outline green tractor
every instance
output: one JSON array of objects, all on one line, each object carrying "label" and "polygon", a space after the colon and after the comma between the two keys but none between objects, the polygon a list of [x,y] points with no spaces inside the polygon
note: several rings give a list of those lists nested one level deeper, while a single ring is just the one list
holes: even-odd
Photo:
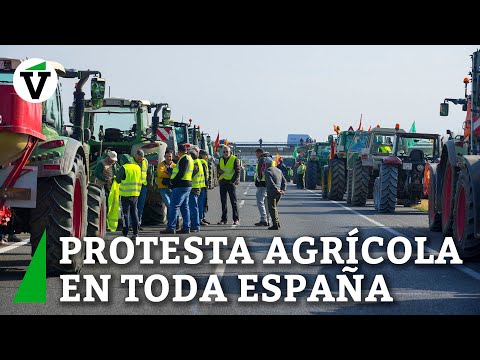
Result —
[{"label": "green tractor", "polygon": [[318,142],[306,145],[306,162],[305,183],[305,187],[312,190],[316,189],[316,185],[323,185],[324,170],[323,170],[325,165],[328,164],[330,153],[330,144],[327,142]]},{"label": "green tractor", "polygon": [[324,166],[324,173],[326,177],[326,188],[322,188],[322,197],[338,201],[343,199],[346,190],[347,178],[347,164],[348,150],[352,142],[356,132],[351,128],[348,130],[339,132],[335,140],[333,135],[329,135],[329,142],[331,145],[331,154],[328,165]]},{"label": "green tractor", "polygon": [[[168,104],[157,104],[144,100],[134,100],[119,98],[108,98],[103,100],[103,108],[96,108],[90,101],[86,102],[84,121],[85,125],[94,135],[98,130],[98,137],[93,136],[89,141],[90,149],[90,172],[93,174],[97,163],[103,159],[107,150],[115,150],[119,155],[126,154],[133,156],[138,149],[142,149],[148,162],[147,177],[147,195],[142,218],[142,225],[158,225],[165,222],[165,210],[157,186],[157,167],[159,162],[163,161],[165,152],[170,142],[171,148],[176,149],[175,129],[171,126],[164,126],[158,125],[158,112],[163,109],[163,121],[168,120],[169,114]],[[152,121],[149,116],[152,109],[156,109],[153,117],[157,128],[152,128]],[[93,175],[90,181],[95,180]]]},{"label": "green tractor", "polygon": [[207,154],[208,158],[207,158],[209,174],[208,185],[208,189],[212,189],[216,186],[218,186],[217,169],[215,163],[214,150],[210,135],[206,133],[200,131],[200,127],[194,125],[193,128],[191,127],[188,128],[189,138],[190,144],[198,146],[202,150],[204,150]]},{"label": "green tractor", "polygon": [[281,157],[283,158],[283,162],[287,169],[287,173],[285,177],[287,182],[294,180],[294,184],[297,181],[293,179],[295,178],[291,174],[295,165],[295,160],[293,157],[287,156],[285,157]]},{"label": "green tractor", "polygon": [[[90,76],[95,76],[91,81],[92,101],[101,108],[105,87],[105,80],[101,78],[101,72],[92,70],[80,71],[65,68],[60,64],[51,62],[60,78],[78,79],[75,85],[73,115],[71,119],[72,125],[64,125],[63,108],[60,88],[58,84],[53,96],[41,104],[33,104],[22,100],[16,93],[13,86],[13,73],[22,60],[1,58],[0,63],[0,111],[3,117],[0,123],[0,153],[2,157],[0,176],[2,187],[0,210],[10,207],[13,211],[15,218],[13,225],[15,233],[25,232],[30,233],[31,253],[34,254],[44,233],[46,232],[46,268],[47,274],[75,273],[80,271],[84,263],[85,249],[83,240],[79,252],[70,257],[71,264],[59,264],[62,257],[62,244],[59,237],[75,237],[82,240],[84,236],[93,236],[104,237],[106,229],[106,201],[104,189],[89,182],[89,148],[87,144],[91,135],[89,130],[83,127],[83,113],[85,104],[83,87]],[[14,165],[7,165],[14,161]]]},{"label": "green tractor", "polygon": [[347,203],[357,206],[365,206],[367,199],[372,199],[375,179],[379,176],[380,166],[385,158],[389,157],[393,151],[393,140],[397,132],[406,132],[397,125],[395,128],[384,128],[376,127],[368,131],[356,131],[347,155]]}]

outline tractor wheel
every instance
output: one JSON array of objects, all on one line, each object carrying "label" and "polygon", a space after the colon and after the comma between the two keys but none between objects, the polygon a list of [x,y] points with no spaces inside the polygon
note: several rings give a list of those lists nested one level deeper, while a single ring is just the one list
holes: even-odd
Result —
[{"label": "tractor wheel", "polygon": [[365,206],[367,199],[369,191],[369,177],[367,169],[362,165],[361,159],[357,159],[355,163],[353,171],[352,185],[352,189],[351,204],[355,206]]},{"label": "tractor wheel", "polygon": [[328,166],[324,166],[321,178],[322,197],[322,198],[327,199],[329,194],[328,189],[328,174],[329,170],[327,169],[329,168]]},{"label": "tractor wheel", "polygon": [[146,203],[143,211],[142,218],[142,225],[151,226],[155,226],[160,225],[165,223],[165,217],[166,213],[164,205],[162,201],[158,202]]},{"label": "tractor wheel", "polygon": [[351,204],[351,197],[352,191],[351,193],[352,187],[353,171],[351,170],[347,170],[347,186],[346,193],[347,191],[346,200],[347,204]]},{"label": "tractor wheel", "polygon": [[377,208],[378,212],[383,213],[390,213],[394,212],[397,201],[398,168],[396,166],[382,163],[380,166],[380,173],[378,186],[377,203]]},{"label": "tractor wheel", "polygon": [[[39,178],[37,190],[37,207],[31,210],[30,220],[31,224],[30,230],[31,234],[32,255],[34,254],[44,232],[46,230],[46,266],[47,274],[54,275],[65,273],[78,273],[83,266],[85,247],[83,243],[83,238],[87,233],[87,216],[88,210],[87,201],[86,170],[81,156],[77,155],[69,174],[50,177]],[[71,237],[75,237],[81,240],[81,251],[70,257],[72,264],[59,264],[62,254],[62,244],[59,237]]]},{"label": "tractor wheel", "polygon": [[105,191],[103,187],[92,183],[89,183],[87,188],[88,196],[87,204],[88,208],[88,215],[87,236],[92,237],[98,237],[103,238],[105,237],[107,225],[106,226],[107,210],[107,201]]},{"label": "tractor wheel", "polygon": [[331,200],[336,200],[338,201],[343,200],[346,185],[345,172],[345,165],[343,160],[339,159],[333,159],[330,163],[329,167],[328,176],[328,184],[327,182],[328,190],[328,198]]},{"label": "tractor wheel", "polygon": [[442,227],[441,223],[442,219],[441,214],[435,210],[436,194],[436,177],[430,177],[429,181],[428,196],[428,201],[429,223],[429,230],[436,232],[441,231]]},{"label": "tractor wheel", "polygon": [[293,175],[292,180],[293,184],[295,184],[296,186],[297,182],[297,177],[298,177],[296,169],[296,167],[293,172],[294,172]]},{"label": "tractor wheel", "polygon": [[456,197],[454,203],[453,236],[457,243],[457,247],[462,257],[472,257],[480,254],[480,240],[475,238],[474,223],[474,207],[472,183],[471,180],[470,175],[466,169],[460,171],[456,189]]},{"label": "tractor wheel", "polygon": [[373,198],[374,202],[374,209],[377,210],[379,209],[379,180],[380,182],[379,177],[377,177],[374,182]]},{"label": "tractor wheel", "polygon": [[456,185],[457,176],[458,176],[456,169],[447,161],[443,184],[442,193],[442,231],[443,235],[448,236],[452,235],[453,225],[453,211],[455,195]]},{"label": "tractor wheel", "polygon": [[306,188],[311,190],[315,190],[317,185],[318,169],[318,164],[312,161],[307,163],[306,176]]}]

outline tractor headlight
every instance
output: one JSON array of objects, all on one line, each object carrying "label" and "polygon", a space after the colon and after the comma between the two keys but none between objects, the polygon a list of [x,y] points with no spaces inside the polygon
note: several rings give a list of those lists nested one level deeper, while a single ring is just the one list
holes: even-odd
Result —
[{"label": "tractor headlight", "polygon": [[424,165],[420,164],[418,165],[417,166],[417,170],[419,171],[423,171],[424,169]]}]

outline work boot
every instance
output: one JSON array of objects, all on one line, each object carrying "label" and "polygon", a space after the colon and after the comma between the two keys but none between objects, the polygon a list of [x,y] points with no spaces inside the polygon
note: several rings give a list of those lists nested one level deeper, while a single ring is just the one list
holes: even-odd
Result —
[{"label": "work boot", "polygon": [[176,232],[178,234],[190,234],[190,229],[183,229]]},{"label": "work boot", "polygon": [[14,234],[10,234],[8,237],[8,242],[20,242],[23,240],[19,238]]},{"label": "work boot", "polygon": [[222,220],[218,222],[217,225],[226,225],[227,223],[227,221],[224,221]]},{"label": "work boot", "polygon": [[173,229],[168,229],[168,228],[159,232],[161,233],[159,234],[174,234],[177,232]]},{"label": "work boot", "polygon": [[268,226],[269,224],[265,221],[260,221],[260,222],[253,224],[256,226]]},{"label": "work boot", "polygon": [[210,223],[202,219],[201,221],[201,225],[206,226],[208,226]]}]

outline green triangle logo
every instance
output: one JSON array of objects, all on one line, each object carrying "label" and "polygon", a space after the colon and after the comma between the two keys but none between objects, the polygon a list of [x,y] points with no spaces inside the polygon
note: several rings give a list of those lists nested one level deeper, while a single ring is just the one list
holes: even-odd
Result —
[{"label": "green triangle logo", "polygon": [[43,63],[40,63],[36,65],[26,69],[26,70],[37,71],[45,71],[46,69],[46,62],[41,62]]},{"label": "green triangle logo", "polygon": [[19,288],[13,301],[13,303],[46,303],[46,230],[42,237]]}]

